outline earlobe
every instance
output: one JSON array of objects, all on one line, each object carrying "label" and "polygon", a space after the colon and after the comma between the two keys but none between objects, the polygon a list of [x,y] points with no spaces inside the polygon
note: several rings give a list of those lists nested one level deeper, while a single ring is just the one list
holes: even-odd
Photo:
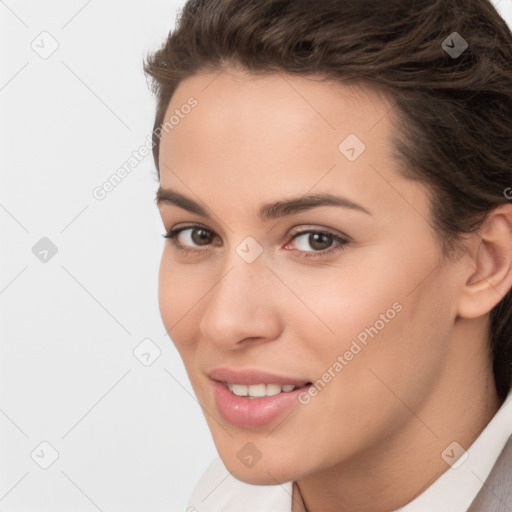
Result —
[{"label": "earlobe", "polygon": [[501,301],[512,287],[512,204],[506,204],[498,207],[490,213],[487,219],[476,235],[480,239],[476,250],[472,252],[470,273],[464,284],[459,303],[459,316],[466,318],[475,318],[487,314]]}]

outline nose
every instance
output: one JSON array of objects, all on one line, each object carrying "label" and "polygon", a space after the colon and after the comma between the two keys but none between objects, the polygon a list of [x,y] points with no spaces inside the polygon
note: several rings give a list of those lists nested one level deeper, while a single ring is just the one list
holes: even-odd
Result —
[{"label": "nose", "polygon": [[247,263],[235,254],[225,267],[225,271],[209,294],[205,297],[206,303],[200,323],[200,330],[206,339],[225,350],[229,350],[246,347],[248,343],[264,343],[278,338],[282,328],[279,310],[279,295],[276,291],[279,281],[266,265],[262,257],[251,263]]}]

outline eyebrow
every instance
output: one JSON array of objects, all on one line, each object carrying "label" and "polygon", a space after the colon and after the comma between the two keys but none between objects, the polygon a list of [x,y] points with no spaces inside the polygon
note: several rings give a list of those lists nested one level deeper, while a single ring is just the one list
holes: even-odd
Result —
[{"label": "eyebrow", "polygon": [[[316,194],[310,194],[266,204],[261,206],[257,215],[261,221],[269,221],[302,212],[314,208],[326,206],[333,206],[346,208],[362,212],[369,215],[373,215],[370,211],[361,205],[343,196],[337,196],[330,193],[320,193]],[[173,205],[192,213],[208,218],[212,218],[210,211],[202,206],[197,202],[172,189],[165,189],[159,187],[156,194],[156,200],[157,206],[166,205]]]}]

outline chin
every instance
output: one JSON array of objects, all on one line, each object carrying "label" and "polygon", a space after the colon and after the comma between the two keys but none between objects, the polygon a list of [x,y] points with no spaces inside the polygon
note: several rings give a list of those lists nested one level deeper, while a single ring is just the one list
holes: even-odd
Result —
[{"label": "chin", "polygon": [[239,464],[235,464],[234,468],[225,464],[227,468],[235,478],[246,483],[254,485],[273,485],[282,484],[296,479],[295,475],[290,473],[290,471],[282,468],[265,465],[262,459],[257,465],[257,467],[249,468],[241,468]]},{"label": "chin", "polygon": [[237,453],[230,452],[229,455],[219,452],[221,458],[228,471],[237,479],[246,483],[256,485],[275,485],[297,480],[296,479],[302,474],[301,470],[298,466],[283,459],[279,460],[279,454],[274,454],[278,457],[265,458],[263,455],[252,467],[247,467],[238,457]]}]

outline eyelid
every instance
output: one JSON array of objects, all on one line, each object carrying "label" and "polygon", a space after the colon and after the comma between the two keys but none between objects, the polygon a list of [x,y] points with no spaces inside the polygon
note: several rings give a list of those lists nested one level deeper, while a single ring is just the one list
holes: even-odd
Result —
[{"label": "eyelid", "polygon": [[312,232],[316,232],[328,234],[342,238],[348,241],[351,240],[349,236],[338,230],[333,229],[316,225],[307,225],[301,224],[299,229],[294,232],[293,227],[289,236],[294,237],[301,234]]}]

